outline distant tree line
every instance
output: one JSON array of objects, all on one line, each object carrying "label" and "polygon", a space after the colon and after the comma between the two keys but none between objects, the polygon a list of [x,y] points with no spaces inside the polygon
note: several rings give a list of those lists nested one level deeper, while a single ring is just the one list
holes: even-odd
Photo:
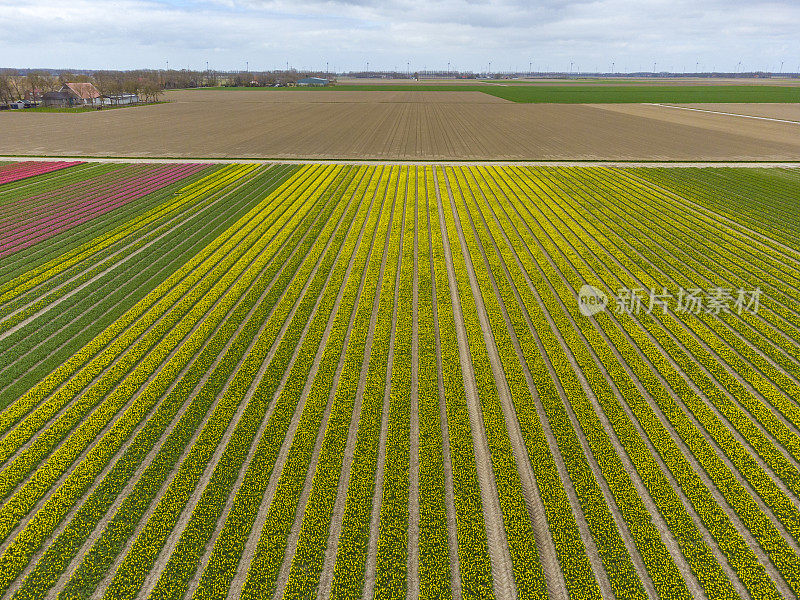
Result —
[{"label": "distant tree line", "polygon": [[43,93],[59,90],[64,83],[79,83],[88,82],[94,84],[101,95],[113,98],[126,94],[134,94],[146,102],[155,102],[162,96],[165,86],[157,71],[95,71],[90,74],[65,71],[56,72],[48,71],[31,71],[11,69],[0,69],[0,104],[7,104],[20,100],[41,103]]},{"label": "distant tree line", "polygon": [[83,82],[92,82],[102,95],[112,97],[133,93],[146,102],[158,101],[165,90],[205,87],[261,87],[294,85],[300,78],[313,77],[332,78],[328,73],[292,69],[273,71],[197,71],[188,69],[113,71],[109,70],[93,71],[0,69],[0,105],[21,100],[40,102],[44,93],[60,89],[64,83]]}]

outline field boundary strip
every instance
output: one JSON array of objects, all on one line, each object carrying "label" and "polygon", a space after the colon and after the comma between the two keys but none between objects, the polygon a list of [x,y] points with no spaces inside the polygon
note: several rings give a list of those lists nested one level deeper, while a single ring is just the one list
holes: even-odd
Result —
[{"label": "field boundary strip", "polygon": [[649,105],[667,108],[669,108],[713,114],[729,116],[735,116],[745,118],[800,125],[800,121],[752,115],[748,115],[736,113],[691,107],[675,106],[670,104],[660,103],[648,103]]},{"label": "field boundary strip", "polygon": [[201,161],[210,165],[241,164],[338,165],[373,166],[477,166],[483,165],[500,166],[536,166],[631,167],[685,167],[788,168],[800,168],[800,161],[786,160],[781,161],[769,160],[760,161],[746,160],[741,161],[685,160],[662,160],[576,159],[572,160],[554,159],[511,160],[501,159],[447,159],[437,160],[401,159],[349,159],[343,158],[329,159],[309,157],[305,158],[265,157],[228,157],[186,156],[149,157],[133,156],[101,157],[86,155],[0,155],[0,159],[11,161],[27,161],[33,159],[44,161],[60,161],[66,159],[79,159],[84,163],[185,163]]}]

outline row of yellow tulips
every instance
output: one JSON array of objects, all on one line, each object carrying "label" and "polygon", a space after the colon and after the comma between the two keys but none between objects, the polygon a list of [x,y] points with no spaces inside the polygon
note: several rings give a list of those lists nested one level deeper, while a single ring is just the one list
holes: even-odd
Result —
[{"label": "row of yellow tulips", "polygon": [[[272,475],[276,460],[307,377],[315,349],[311,348],[309,341],[304,341],[294,365],[288,364],[292,369],[287,385],[292,390],[281,394],[258,442],[247,470],[233,500],[232,506],[213,548],[197,589],[194,598],[225,598],[236,573],[246,543],[263,500],[265,491]],[[346,188],[336,193],[336,198],[340,205],[327,226],[321,241],[330,240],[330,249],[323,255],[324,243],[315,247],[310,256],[314,261],[320,261],[318,271],[309,285],[309,290],[284,338],[296,340],[313,315],[308,335],[319,343],[319,338],[330,316],[330,298],[335,298],[338,289],[335,284],[326,283],[337,260],[348,261],[350,257],[343,253],[339,259],[349,226],[354,222],[361,199],[369,179],[363,166],[356,171]],[[287,342],[282,342],[275,356],[287,361],[292,352]],[[327,307],[325,314],[314,314],[314,303],[321,293],[325,294],[318,302]],[[310,269],[295,280],[302,285],[311,274]],[[262,381],[259,388],[276,385],[280,378],[276,376],[274,384]]]},{"label": "row of yellow tulips", "polygon": [[[449,191],[440,184],[448,233],[471,355],[482,412],[513,568],[518,597],[522,599],[547,598],[547,591],[530,517],[525,504],[516,458],[512,449],[508,429],[500,403],[498,392],[477,312],[477,302],[492,293],[485,269],[481,268],[483,261],[479,246],[473,234],[469,215],[465,208],[465,202],[477,192],[467,181],[461,169],[446,168],[445,176],[449,182]],[[474,297],[467,271],[470,266],[484,288],[481,296]],[[456,225],[457,217],[467,246],[462,249]]]},{"label": "row of yellow tulips", "polygon": [[[640,423],[645,427],[652,442],[656,447],[675,478],[679,481],[684,492],[692,501],[697,512],[708,526],[711,521],[716,527],[710,531],[726,553],[726,557],[741,578],[745,579],[768,598],[777,591],[758,563],[755,556],[732,525],[725,514],[688,465],[685,458],[675,446],[668,434],[646,429],[659,426],[660,422],[645,412],[637,414]],[[624,340],[619,331],[612,327],[603,328],[619,352],[626,358],[626,362],[646,388],[660,400],[669,396],[664,388],[652,383],[659,381]],[[543,230],[539,235],[549,256],[559,256],[560,252],[553,240],[558,238],[559,233],[551,228],[548,237]],[[546,222],[544,215],[535,216],[531,213],[519,227],[539,231],[539,223]],[[639,398],[636,393],[625,396],[633,410],[645,410],[649,408],[646,402],[638,402]],[[574,291],[564,286],[560,294],[565,302],[574,303]],[[571,271],[571,266],[561,258],[561,273]],[[697,570],[714,567],[712,563],[704,567],[696,562],[692,566]],[[649,349],[645,354],[653,359],[659,357]],[[597,320],[602,325],[606,324],[606,317]],[[683,485],[693,478],[695,485]],[[585,327],[586,336],[591,334],[591,328]],[[526,209],[520,205],[519,209],[523,214]],[[638,329],[634,325],[628,332]],[[557,281],[556,273],[551,280]],[[573,250],[570,256],[577,256]],[[526,177],[520,176],[523,183]],[[731,560],[735,554],[736,561]],[[677,411],[669,413],[675,415]],[[664,404],[662,410],[668,405]]]},{"label": "row of yellow tulips", "polygon": [[[354,223],[343,246],[341,257],[332,267],[332,281],[344,286],[340,303],[334,313],[340,291],[335,286],[328,289],[309,332],[278,402],[285,412],[284,432],[288,427],[309,377],[308,373],[318,352],[322,352],[317,371],[307,395],[285,464],[279,476],[273,497],[269,505],[266,522],[260,532],[252,532],[259,537],[241,595],[242,599],[258,599],[270,596],[274,590],[278,574],[285,559],[287,541],[297,515],[298,503],[305,483],[312,454],[331,392],[332,385],[357,299],[358,290],[368,264],[370,241],[375,237],[382,206],[382,193],[385,183],[381,188],[379,178],[371,178],[367,187]],[[327,315],[334,315],[329,336],[324,348],[320,346],[327,324]],[[278,444],[283,443],[285,434],[274,436]]]}]

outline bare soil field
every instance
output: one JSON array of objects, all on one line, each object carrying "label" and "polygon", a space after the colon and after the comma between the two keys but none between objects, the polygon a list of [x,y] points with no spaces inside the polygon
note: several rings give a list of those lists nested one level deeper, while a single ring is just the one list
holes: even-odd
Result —
[{"label": "bare soil field", "polygon": [[253,102],[263,104],[280,103],[306,104],[325,103],[355,103],[359,104],[406,103],[488,104],[511,103],[511,101],[477,91],[446,91],[426,90],[422,86],[419,91],[396,90],[354,91],[344,90],[328,91],[303,89],[281,90],[238,89],[234,91],[206,90],[177,90],[168,92],[166,98],[172,102],[191,103],[219,103],[221,94],[225,94],[225,101],[240,103]]},{"label": "bare soil field", "polygon": [[316,92],[271,90],[267,91],[188,91],[171,93],[169,103],[133,109],[70,114],[17,112],[1,116],[4,135],[0,139],[0,155],[242,158],[424,160],[580,160],[787,161],[800,160],[800,138],[795,125],[650,105],[517,104],[482,94],[467,92]]}]

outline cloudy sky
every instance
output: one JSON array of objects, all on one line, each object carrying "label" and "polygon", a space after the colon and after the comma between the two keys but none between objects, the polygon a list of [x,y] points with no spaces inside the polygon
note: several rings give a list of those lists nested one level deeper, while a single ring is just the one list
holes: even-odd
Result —
[{"label": "cloudy sky", "polygon": [[534,70],[553,70],[610,71],[613,60],[615,71],[685,70],[745,70],[771,70],[798,71],[800,63],[800,0],[453,0],[119,0],[0,0],[0,67],[34,67],[110,69],[148,68],[188,68],[237,69],[266,70],[290,66],[300,69],[363,70],[369,62],[370,70],[446,69],[449,60],[452,69],[486,71],[491,60],[491,71],[527,70],[532,60]]}]

